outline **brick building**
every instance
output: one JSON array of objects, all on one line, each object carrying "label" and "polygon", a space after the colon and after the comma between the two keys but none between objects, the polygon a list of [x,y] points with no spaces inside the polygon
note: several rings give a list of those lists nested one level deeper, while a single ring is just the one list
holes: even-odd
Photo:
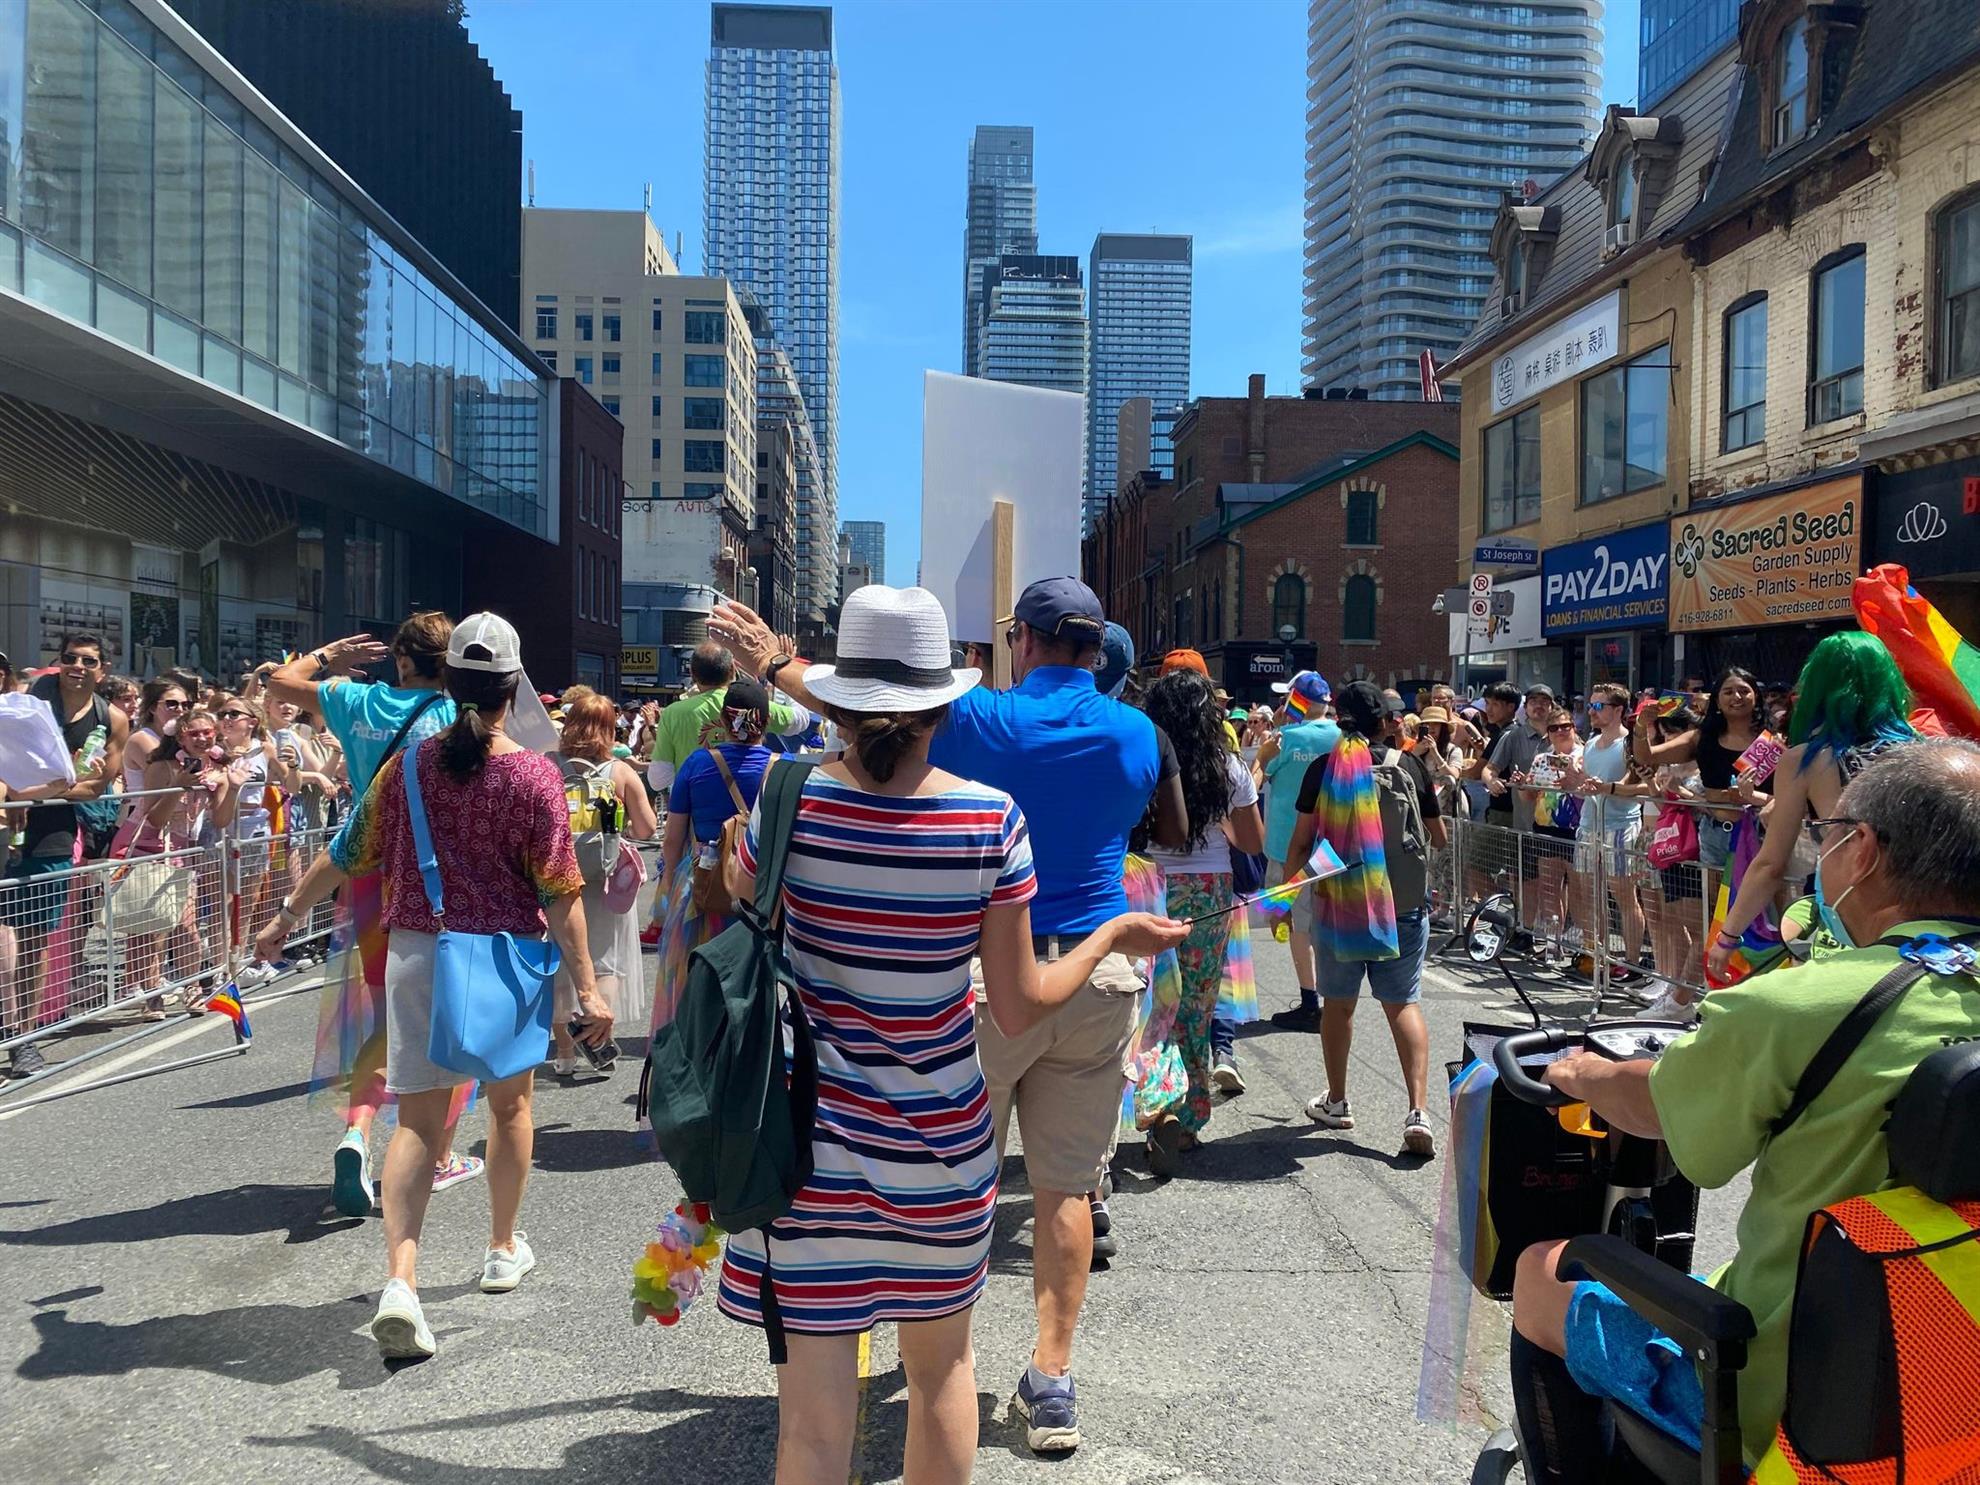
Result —
[{"label": "brick building", "polygon": [[1454,580],[1458,409],[1453,405],[1265,396],[1263,376],[1253,375],[1245,398],[1198,398],[1175,423],[1175,482],[1144,474],[1130,481],[1087,542],[1086,572],[1111,617],[1129,629],[1148,664],[1178,645],[1200,649],[1219,683],[1240,700],[1261,700],[1292,667],[1314,666],[1336,682],[1363,676],[1385,684],[1443,677],[1449,666],[1444,619],[1432,613],[1433,598]]}]

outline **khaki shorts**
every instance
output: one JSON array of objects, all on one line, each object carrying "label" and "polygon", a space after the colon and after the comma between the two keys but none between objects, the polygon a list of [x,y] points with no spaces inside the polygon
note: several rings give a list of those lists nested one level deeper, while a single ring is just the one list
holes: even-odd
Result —
[{"label": "khaki shorts", "polygon": [[[1290,920],[1290,932],[1303,938],[1311,938],[1314,924],[1314,890],[1300,891],[1293,899]],[[1283,862],[1272,862],[1268,868],[1268,886],[1278,886],[1287,880]]]},{"label": "khaki shorts", "polygon": [[979,993],[976,1022],[979,1056],[992,1105],[1000,1163],[1014,1109],[1023,1138],[1026,1172],[1034,1189],[1066,1194],[1083,1193],[1097,1188],[1114,1142],[1124,1087],[1123,1060],[1136,1025],[1143,982],[1126,956],[1110,955],[1099,964],[1090,980],[1061,1009],[1018,1038],[1008,1038],[998,1030],[981,999],[981,962],[972,963],[972,985]]}]

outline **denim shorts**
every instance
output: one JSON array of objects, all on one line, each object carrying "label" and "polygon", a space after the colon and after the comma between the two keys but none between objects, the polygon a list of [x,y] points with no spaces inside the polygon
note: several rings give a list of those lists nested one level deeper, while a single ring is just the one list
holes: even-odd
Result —
[{"label": "denim shorts", "polygon": [[1397,914],[1398,957],[1393,960],[1371,961],[1341,961],[1332,955],[1323,932],[1315,931],[1319,994],[1325,999],[1355,999],[1360,995],[1364,974],[1374,999],[1385,1005],[1409,1005],[1420,1000],[1422,970],[1428,943],[1428,907]]},{"label": "denim shorts", "polygon": [[1639,1415],[1694,1448],[1699,1444],[1703,1414],[1703,1390],[1696,1369],[1679,1344],[1661,1332],[1606,1286],[1591,1280],[1575,1284],[1565,1321],[1567,1367],[1576,1384],[1587,1394],[1617,1399]]},{"label": "denim shorts", "polygon": [[1700,865],[1707,870],[1723,872],[1728,862],[1735,819],[1700,811],[1698,815],[1697,826]]}]

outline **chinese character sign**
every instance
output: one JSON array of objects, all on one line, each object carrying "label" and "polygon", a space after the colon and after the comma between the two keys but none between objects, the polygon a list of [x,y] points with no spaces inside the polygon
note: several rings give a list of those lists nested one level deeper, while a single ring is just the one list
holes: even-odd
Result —
[{"label": "chinese character sign", "polygon": [[1519,402],[1592,369],[1613,358],[1619,350],[1620,291],[1615,291],[1561,318],[1496,359],[1491,387],[1494,413],[1508,411]]}]

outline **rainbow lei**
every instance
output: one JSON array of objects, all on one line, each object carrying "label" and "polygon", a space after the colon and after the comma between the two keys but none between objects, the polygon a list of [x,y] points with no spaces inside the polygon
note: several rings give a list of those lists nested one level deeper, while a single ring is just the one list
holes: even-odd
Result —
[{"label": "rainbow lei", "polygon": [[643,1255],[633,1264],[633,1320],[636,1326],[650,1317],[663,1326],[675,1325],[700,1293],[708,1270],[720,1256],[723,1230],[713,1223],[708,1204],[683,1201],[659,1224],[657,1240],[648,1244]]}]

